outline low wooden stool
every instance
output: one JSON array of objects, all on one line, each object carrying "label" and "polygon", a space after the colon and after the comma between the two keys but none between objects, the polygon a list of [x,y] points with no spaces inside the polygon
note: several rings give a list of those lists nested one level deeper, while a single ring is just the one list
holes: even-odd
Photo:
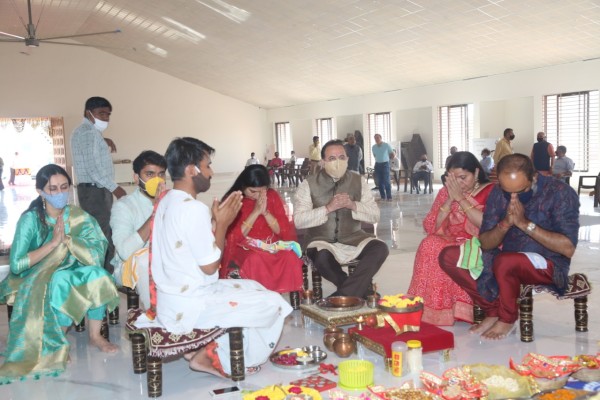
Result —
[{"label": "low wooden stool", "polygon": [[229,331],[231,370],[231,380],[236,381],[241,381],[245,379],[245,368],[244,361],[242,328],[232,328],[226,329],[220,328],[206,329],[195,329],[190,333],[182,335],[177,335],[160,328],[136,328],[135,323],[144,310],[138,309],[129,309],[126,328],[130,334],[132,349],[133,370],[135,374],[147,373],[147,383],[148,397],[156,398],[162,396],[162,358],[183,354],[201,348]]},{"label": "low wooden stool", "polygon": [[[308,278],[308,269],[312,270],[311,271],[311,277],[313,288],[313,299],[316,301],[323,299],[322,282],[322,277],[313,263],[311,259],[306,256],[303,256],[304,265],[303,266],[303,287],[306,291],[309,287]],[[354,259],[345,264],[341,264],[342,267],[348,267],[348,276],[352,275],[355,271],[359,261],[358,259]],[[373,287],[373,283],[371,281],[371,287]]]},{"label": "low wooden stool", "polygon": [[531,342],[534,340],[533,315],[533,301],[532,292],[535,291],[536,293],[547,292],[551,294],[560,300],[565,299],[574,299],[575,330],[578,332],[588,332],[588,326],[587,297],[591,292],[591,287],[585,274],[576,273],[568,276],[568,285],[567,289],[563,295],[559,295],[552,286],[540,285],[522,285],[519,299],[520,329],[521,341],[526,342]]}]

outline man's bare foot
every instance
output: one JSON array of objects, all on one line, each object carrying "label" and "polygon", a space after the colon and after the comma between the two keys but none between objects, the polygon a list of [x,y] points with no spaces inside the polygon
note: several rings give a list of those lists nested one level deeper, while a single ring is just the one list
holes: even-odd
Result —
[{"label": "man's bare foot", "polygon": [[199,352],[197,351],[190,351],[192,352],[185,353],[183,356],[186,361],[191,361],[194,356]]},{"label": "man's bare foot", "polygon": [[212,366],[212,363],[206,352],[206,348],[202,348],[197,352],[194,355],[189,364],[190,369],[195,370],[193,371],[208,373],[221,378],[224,378],[219,371]]},{"label": "man's bare foot", "polygon": [[513,323],[509,323],[503,322],[498,320],[493,326],[482,334],[483,338],[491,340],[500,340],[506,338],[517,326]]},{"label": "man's bare foot", "polygon": [[471,326],[469,330],[470,335],[471,334],[481,334],[485,332],[491,327],[495,324],[498,319],[498,317],[486,317],[482,322],[476,325]]},{"label": "man's bare foot", "polygon": [[102,336],[99,336],[95,337],[90,337],[90,344],[96,346],[101,352],[108,353],[114,353],[118,352],[119,348],[118,346],[112,343],[111,343],[103,337]]}]

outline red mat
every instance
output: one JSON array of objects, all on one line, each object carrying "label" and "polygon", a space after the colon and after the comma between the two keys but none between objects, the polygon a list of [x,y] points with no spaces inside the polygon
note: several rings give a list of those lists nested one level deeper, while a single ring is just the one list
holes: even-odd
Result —
[{"label": "red mat", "polygon": [[425,322],[421,322],[420,332],[407,332],[396,336],[394,331],[389,325],[382,328],[371,328],[363,325],[363,331],[358,331],[357,327],[351,327],[348,331],[359,335],[374,342],[381,344],[386,350],[387,357],[391,357],[391,344],[396,341],[420,340],[422,342],[423,352],[431,352],[454,348],[454,338],[453,333],[442,329],[434,325],[429,324]]}]

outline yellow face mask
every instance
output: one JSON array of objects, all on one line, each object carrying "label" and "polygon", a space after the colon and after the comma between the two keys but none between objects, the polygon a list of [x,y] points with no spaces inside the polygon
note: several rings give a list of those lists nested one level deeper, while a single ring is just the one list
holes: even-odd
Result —
[{"label": "yellow face mask", "polygon": [[165,182],[165,180],[157,176],[154,177],[145,182],[141,181],[144,183],[144,187],[142,189],[146,191],[146,192],[149,196],[154,197],[156,196],[157,189],[160,183]]}]

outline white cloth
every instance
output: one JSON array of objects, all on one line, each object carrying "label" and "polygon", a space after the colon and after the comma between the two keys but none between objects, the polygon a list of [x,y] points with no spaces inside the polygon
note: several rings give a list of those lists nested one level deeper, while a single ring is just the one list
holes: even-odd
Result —
[{"label": "white cloth", "polygon": [[[148,219],[152,215],[153,205],[152,201],[137,188],[133,193],[123,197],[114,203],[111,211],[110,224],[112,231],[112,239],[115,246],[115,254],[111,262],[114,267],[114,272],[113,274],[118,285],[122,285],[121,274],[123,262],[131,256],[135,251],[148,246],[148,241],[142,240],[137,231]],[[137,274],[145,272],[147,276],[147,268],[140,268]]]},{"label": "white cloth", "polygon": [[390,170],[395,171],[399,171],[401,170],[400,163],[400,159],[397,157],[392,158],[394,159],[390,158]]},{"label": "white cloth", "polygon": [[[298,187],[294,201],[294,223],[297,229],[302,229],[309,228],[325,224],[327,220],[326,206],[314,208],[313,205],[308,181],[304,180]],[[367,238],[361,242],[356,246],[347,245],[339,243],[331,243],[324,241],[315,241],[308,243],[307,248],[316,248],[319,250],[327,250],[332,253],[339,263],[346,263],[357,258],[369,242],[376,238]],[[352,219],[375,224],[380,220],[380,211],[364,178],[361,178],[361,201],[356,202],[357,211],[352,211]]]},{"label": "white cloth", "polygon": [[[415,165],[413,169],[413,172],[425,171],[429,171],[429,172],[433,171],[433,167],[432,163],[428,160],[424,161],[418,161]],[[421,169],[421,167],[425,167],[425,169]]]},{"label": "white cloth", "polygon": [[253,158],[249,158],[246,163],[246,166],[254,165],[259,164],[259,163],[258,159],[251,157]]},{"label": "white cloth", "polygon": [[[160,201],[155,218],[153,232],[152,274],[157,287],[157,318],[151,324],[158,324],[173,333],[185,334],[195,328],[205,329],[216,327],[244,327],[244,350],[246,366],[254,366],[264,363],[275,347],[282,331],[285,317],[292,312],[291,306],[277,293],[268,290],[258,283],[250,280],[219,280],[217,272],[211,275],[205,274],[199,267],[220,260],[221,252],[217,246],[212,232],[210,211],[206,205],[196,200],[183,191],[173,189]],[[228,334],[216,340],[219,346],[217,352],[226,373],[230,373]],[[138,320],[138,326],[144,321]]]}]

